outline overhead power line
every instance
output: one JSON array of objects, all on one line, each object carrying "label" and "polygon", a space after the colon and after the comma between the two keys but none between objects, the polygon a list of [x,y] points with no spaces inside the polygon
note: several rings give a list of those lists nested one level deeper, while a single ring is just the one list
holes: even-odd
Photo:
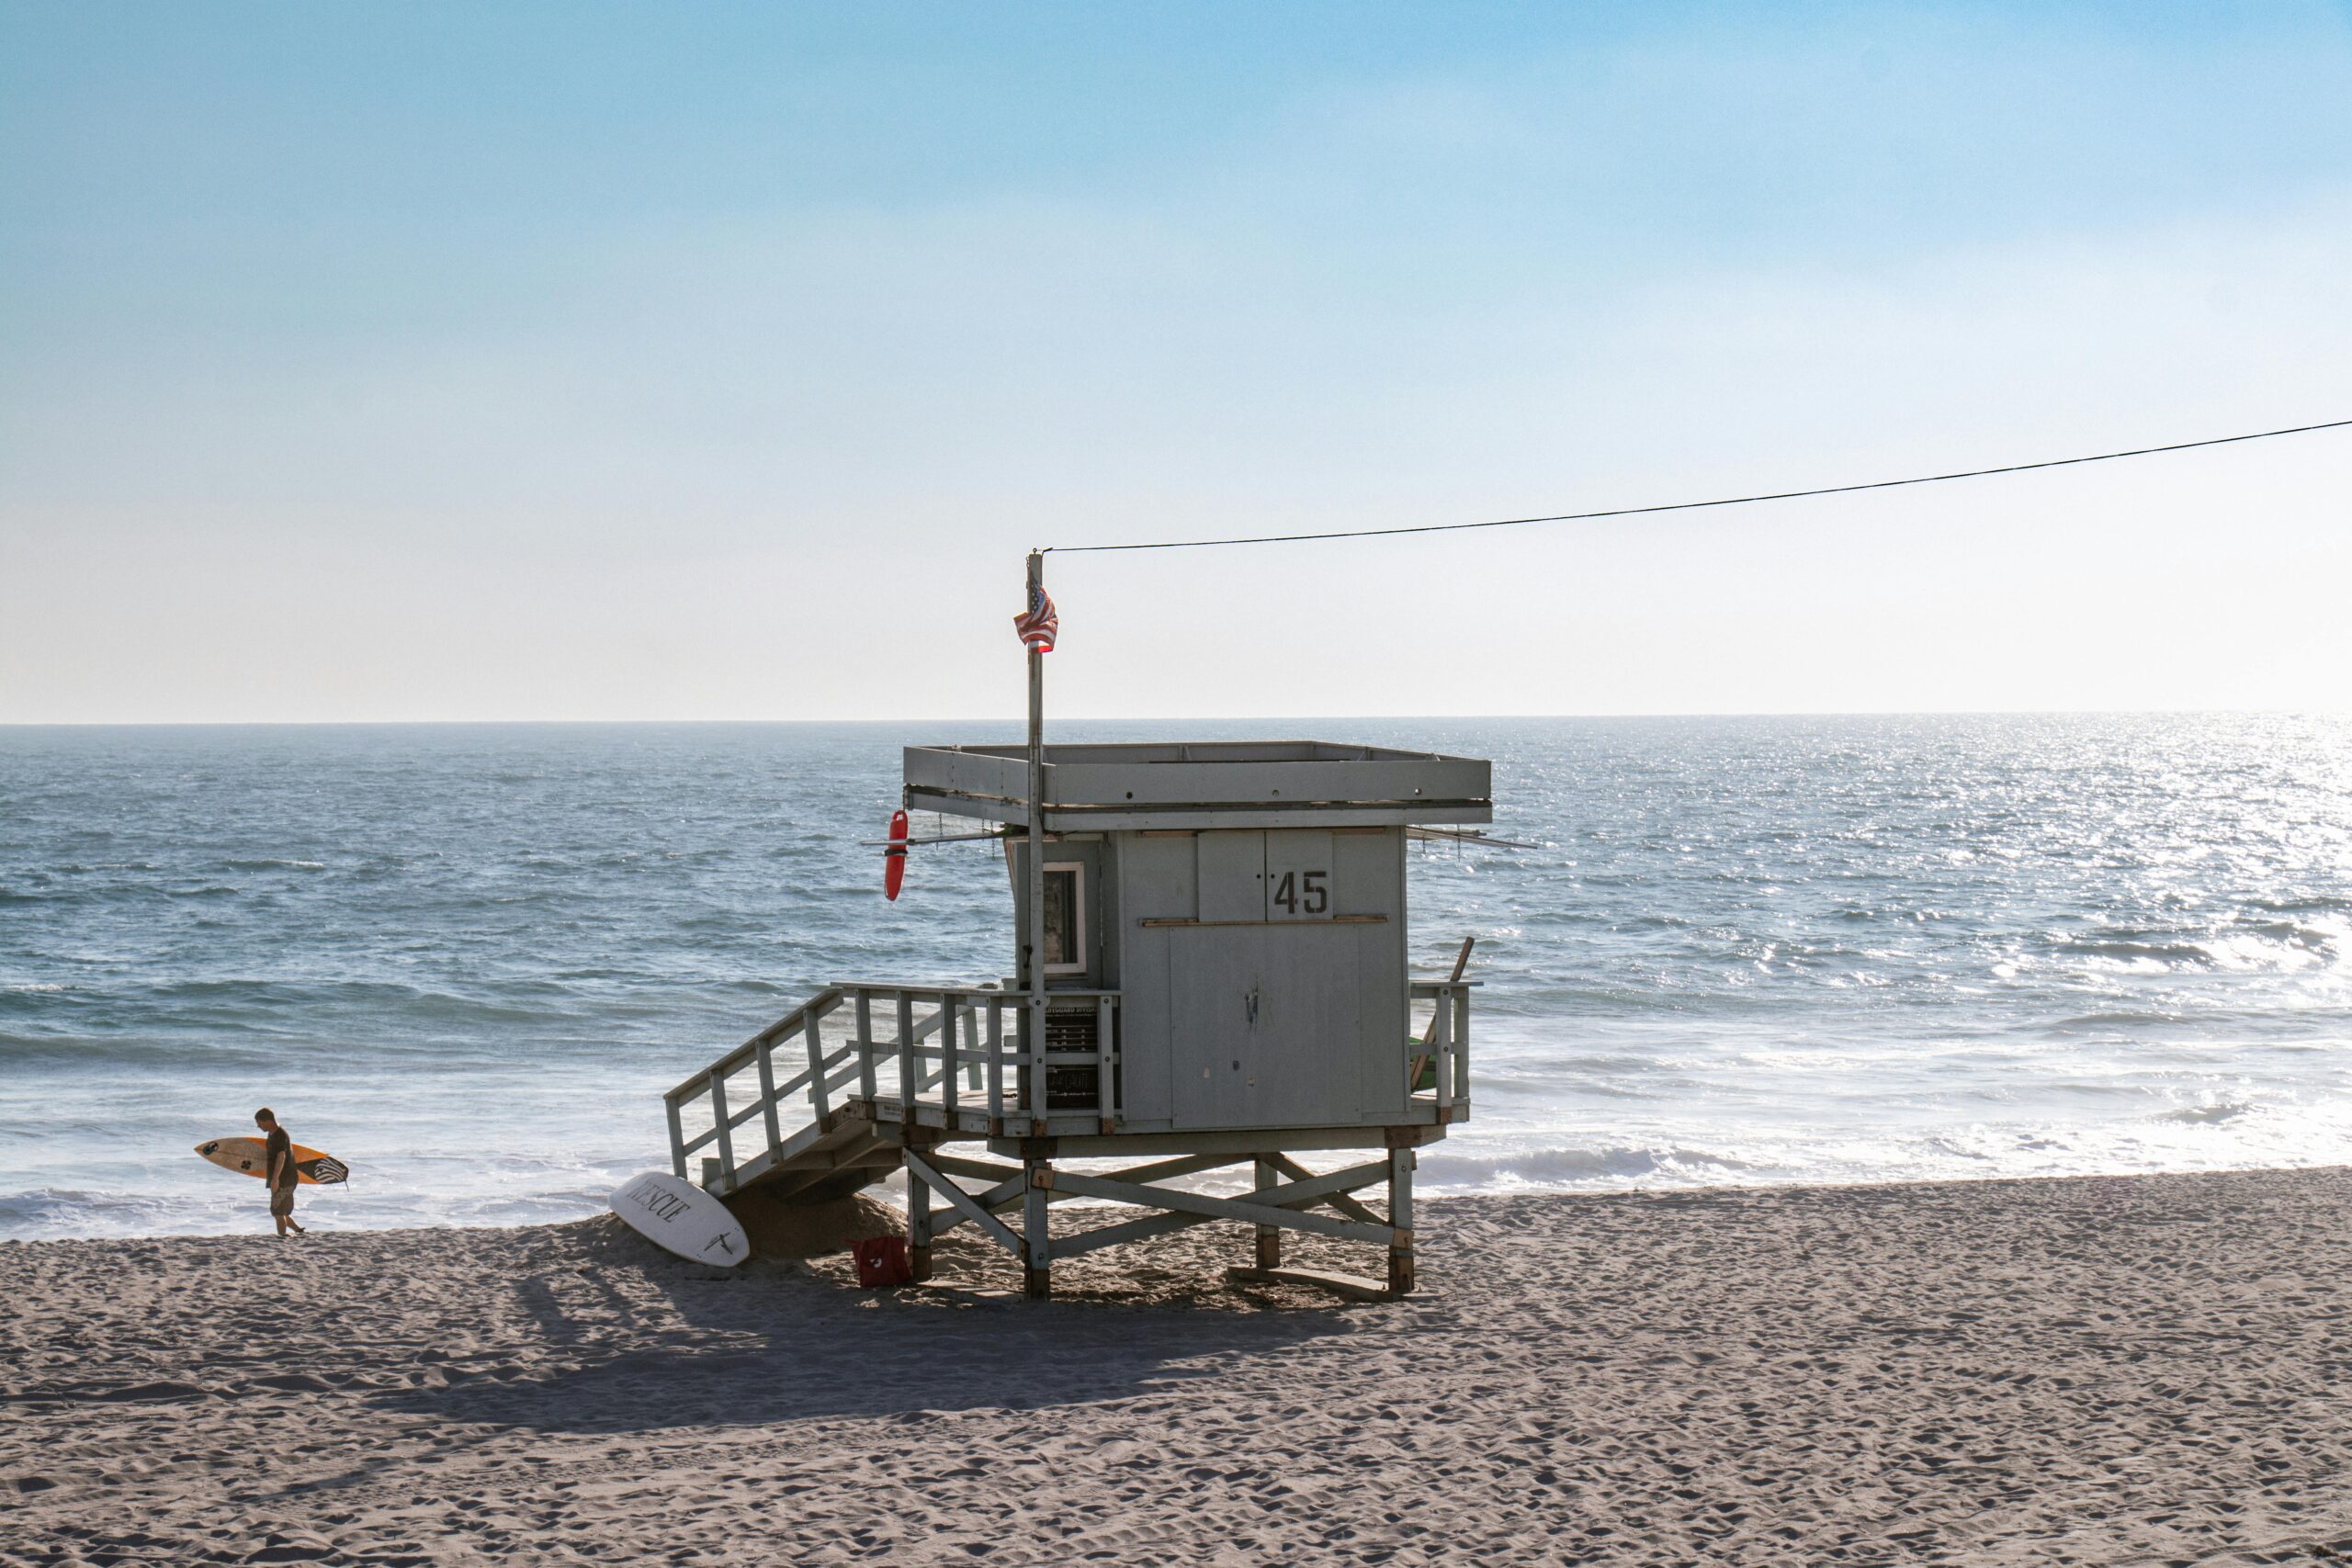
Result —
[{"label": "overhead power line", "polygon": [[1500,528],[1552,523],[1594,520],[1734,506],[1935,483],[2135,457],[2350,427],[2352,418],[2272,430],[2089,455],[1906,478],[1715,499],[1494,520],[1234,537],[1052,547],[1045,553],[1086,553],[1188,548],[1384,536]]}]

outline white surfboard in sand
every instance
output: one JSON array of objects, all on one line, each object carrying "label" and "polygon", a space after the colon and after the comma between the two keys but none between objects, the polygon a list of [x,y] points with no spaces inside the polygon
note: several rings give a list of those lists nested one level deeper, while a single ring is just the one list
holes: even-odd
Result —
[{"label": "white surfboard in sand", "polygon": [[666,1250],[694,1261],[726,1266],[739,1265],[749,1257],[748,1238],[741,1224],[720,1201],[692,1184],[667,1172],[650,1172],[635,1177],[615,1190],[609,1201],[613,1212],[636,1231]]}]

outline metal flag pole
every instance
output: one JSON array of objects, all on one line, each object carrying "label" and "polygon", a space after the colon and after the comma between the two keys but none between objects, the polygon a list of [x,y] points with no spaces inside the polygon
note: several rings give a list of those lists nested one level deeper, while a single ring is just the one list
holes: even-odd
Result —
[{"label": "metal flag pole", "polygon": [[[1028,726],[1027,902],[1026,942],[1028,1095],[1032,1136],[1043,1136],[1048,1102],[1046,1038],[1043,701],[1043,646],[1037,637],[1026,637]],[[1032,1156],[1023,1161],[1028,1182],[1024,1196],[1024,1286],[1026,1294],[1040,1298],[1046,1293],[1050,1255],[1047,1190],[1037,1183],[1041,1171],[1050,1182],[1050,1164]],[[1042,552],[1033,551],[1027,556],[1024,605],[1032,612],[1044,602]]]},{"label": "metal flag pole", "polygon": [[[1046,920],[1045,901],[1043,776],[1044,771],[1043,720],[1043,649],[1034,637],[1026,642],[1028,718],[1027,745],[1028,800],[1027,830],[1027,976],[1034,1048],[1044,1038]],[[1043,593],[1043,554],[1033,551],[1027,558],[1025,604],[1035,606]],[[1042,1104],[1042,1086],[1036,1086],[1034,1111]]]}]

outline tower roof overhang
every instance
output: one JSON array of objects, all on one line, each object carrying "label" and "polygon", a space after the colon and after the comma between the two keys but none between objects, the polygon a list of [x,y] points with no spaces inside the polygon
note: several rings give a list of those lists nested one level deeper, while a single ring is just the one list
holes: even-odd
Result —
[{"label": "tower roof overhang", "polygon": [[[1432,753],[1311,740],[1051,744],[1044,750],[1045,827],[1056,833],[1234,829],[1481,824],[1492,821],[1489,761]],[[1019,745],[908,747],[903,753],[905,806],[990,822],[1025,823],[1028,814],[1027,752]]]}]

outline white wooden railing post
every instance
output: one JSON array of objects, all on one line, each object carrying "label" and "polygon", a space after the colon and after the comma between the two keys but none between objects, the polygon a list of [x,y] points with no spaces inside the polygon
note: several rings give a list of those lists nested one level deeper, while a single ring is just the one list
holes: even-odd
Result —
[{"label": "white wooden railing post", "polygon": [[1452,1034],[1452,1056],[1456,1077],[1455,1099],[1462,1102],[1470,1099],[1469,1053],[1469,1032],[1470,997],[1467,984],[1453,987],[1450,1006],[1455,1011]]},{"label": "white wooden railing post", "polygon": [[988,1017],[986,1035],[986,1071],[989,1113],[992,1119],[1001,1119],[1004,1113],[1002,1060],[1002,997],[992,995],[987,1000]]},{"label": "white wooden railing post", "polygon": [[685,1152],[680,1103],[675,1098],[665,1097],[665,1110],[672,1147],[673,1174],[682,1181],[687,1178],[687,1157]]},{"label": "white wooden railing post", "polygon": [[756,1046],[757,1070],[769,1153],[773,1156],[781,1147],[781,1132],[772,1060],[773,1041],[763,1036]]},{"label": "white wooden railing post", "polygon": [[897,995],[896,1020],[899,1045],[901,1116],[911,1117],[921,1089],[921,1076],[915,1050],[912,998],[902,989]]},{"label": "white wooden railing post", "polygon": [[1449,987],[1440,990],[1432,1017],[1430,1040],[1425,1043],[1434,1056],[1437,1070],[1435,1086],[1439,1122],[1442,1122],[1453,1099],[1455,1077],[1452,1070],[1452,1032],[1453,1012]]},{"label": "white wooden railing post", "polygon": [[957,1030],[960,998],[950,993],[943,998],[940,1031],[942,1050],[941,1098],[944,1126],[951,1131],[955,1130],[958,1094]]},{"label": "white wooden railing post", "polygon": [[809,1092],[817,1118],[821,1122],[829,1114],[830,1099],[825,1081],[824,1059],[819,1014],[813,1008],[805,1018],[804,1029],[810,1076]]},{"label": "white wooden railing post", "polygon": [[857,1038],[860,1097],[870,1107],[878,1093],[872,1030],[871,1001],[869,993],[862,987],[856,991],[854,998],[854,1023]]},{"label": "white wooden railing post", "polygon": [[726,1102],[724,1072],[713,1069],[708,1077],[719,1153],[720,1173],[731,1181],[736,1164],[733,1150],[729,1109]]}]

